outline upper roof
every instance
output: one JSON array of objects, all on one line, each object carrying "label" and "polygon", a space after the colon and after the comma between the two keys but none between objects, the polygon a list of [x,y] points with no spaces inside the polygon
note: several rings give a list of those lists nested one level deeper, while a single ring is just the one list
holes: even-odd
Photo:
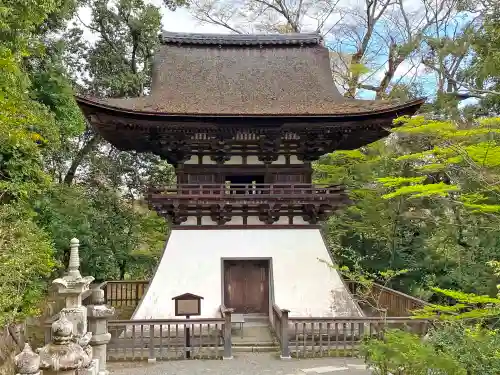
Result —
[{"label": "upper roof", "polygon": [[160,46],[154,58],[151,94],[137,98],[95,100],[91,98],[76,98],[87,110],[93,106],[115,111],[131,112],[139,114],[176,115],[271,116],[318,116],[344,116],[396,111],[410,107],[418,107],[423,101],[407,103],[391,101],[345,99],[340,93],[333,82],[328,49],[323,46],[323,40],[319,34],[239,35],[209,34],[191,34],[164,32],[160,35]]}]

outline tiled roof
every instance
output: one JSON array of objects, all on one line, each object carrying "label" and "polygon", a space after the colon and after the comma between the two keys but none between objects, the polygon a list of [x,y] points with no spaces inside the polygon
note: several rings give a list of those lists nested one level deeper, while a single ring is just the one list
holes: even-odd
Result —
[{"label": "tiled roof", "polygon": [[170,43],[181,44],[208,45],[231,45],[235,46],[256,45],[317,45],[322,43],[322,36],[316,33],[301,33],[279,34],[202,34],[188,33],[162,32],[160,35],[160,42],[163,44],[172,44]]},{"label": "tiled roof", "polygon": [[[395,110],[413,105],[396,102],[345,99],[338,91],[333,81],[328,49],[321,44],[319,34],[259,35],[184,34],[164,32],[161,37],[163,41],[154,59],[151,94],[147,96],[137,98],[94,100],[95,105],[103,105],[116,110],[169,115],[185,114],[202,115],[332,115],[337,116]],[[86,99],[86,106],[93,105]]]}]

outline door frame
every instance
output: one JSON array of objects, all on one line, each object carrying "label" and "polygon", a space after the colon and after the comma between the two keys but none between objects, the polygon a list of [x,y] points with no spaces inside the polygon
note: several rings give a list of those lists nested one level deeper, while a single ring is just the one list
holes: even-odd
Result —
[{"label": "door frame", "polygon": [[268,316],[271,316],[272,312],[272,308],[274,301],[274,294],[273,271],[273,261],[272,257],[221,257],[221,264],[220,262],[221,270],[220,272],[221,276],[221,301],[224,306],[225,304],[225,266],[225,261],[252,261],[250,260],[266,261],[268,265],[268,306],[269,310],[268,312]]}]

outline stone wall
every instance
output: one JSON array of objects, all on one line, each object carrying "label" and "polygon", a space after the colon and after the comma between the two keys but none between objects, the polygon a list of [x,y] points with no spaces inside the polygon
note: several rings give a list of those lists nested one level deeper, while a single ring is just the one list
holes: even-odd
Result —
[{"label": "stone wall", "polygon": [[0,375],[10,375],[15,374],[14,361],[14,356],[18,353],[16,345],[9,334],[6,328],[2,328],[4,329],[0,329]]}]

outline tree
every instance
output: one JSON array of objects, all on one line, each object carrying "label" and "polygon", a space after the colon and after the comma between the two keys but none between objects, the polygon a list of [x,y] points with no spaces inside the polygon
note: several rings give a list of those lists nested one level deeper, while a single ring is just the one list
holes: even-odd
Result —
[{"label": "tree", "polygon": [[30,97],[31,84],[24,63],[32,56],[31,52],[41,46],[38,39],[32,36],[40,29],[44,27],[51,16],[64,2],[39,0],[28,2],[0,2],[0,58],[2,62],[0,66],[0,259],[0,325],[9,324],[33,313],[39,300],[43,296],[44,278],[48,276],[55,265],[52,256],[53,248],[50,240],[42,230],[34,223],[29,202],[50,185],[50,177],[43,168],[43,153],[58,148],[58,130],[55,124],[55,118],[48,108]]},{"label": "tree", "polygon": [[166,236],[168,235],[165,221],[154,213],[146,209],[141,202],[132,203],[124,198],[112,187],[102,185],[91,187],[83,185],[67,186],[63,184],[54,187],[38,200],[36,205],[37,223],[49,233],[54,243],[57,258],[67,265],[69,254],[68,238],[77,237],[80,241],[81,268],[83,273],[94,276],[98,280],[113,280],[131,277],[146,279],[151,276],[163,248]]},{"label": "tree", "polygon": [[467,13],[457,0],[428,1],[420,0],[416,3],[404,1],[368,0],[343,6],[340,2],[308,1],[304,2],[257,0],[197,0],[190,3],[190,10],[198,20],[225,28],[234,33],[242,33],[254,31],[267,32],[293,32],[316,31],[324,36],[326,46],[332,50],[332,64],[336,83],[340,85],[345,97],[357,97],[359,89],[372,91],[377,99],[389,98],[393,88],[405,84],[413,85],[417,79],[417,73],[421,73],[422,55],[425,51],[426,41],[432,38],[441,40],[444,30],[454,27],[462,34],[468,30],[468,23],[459,22]]},{"label": "tree", "polygon": [[500,238],[496,229],[498,213],[498,120],[487,119],[465,125],[458,123],[416,117],[403,120],[388,139],[356,151],[339,151],[322,158],[315,167],[317,182],[341,182],[350,187],[350,193],[355,203],[330,219],[326,226],[330,246],[340,263],[351,268],[358,267],[373,274],[386,269],[409,271],[391,280],[390,286],[429,298],[435,293],[428,290],[433,286],[488,294],[495,293],[495,278],[483,264],[500,256]]}]

